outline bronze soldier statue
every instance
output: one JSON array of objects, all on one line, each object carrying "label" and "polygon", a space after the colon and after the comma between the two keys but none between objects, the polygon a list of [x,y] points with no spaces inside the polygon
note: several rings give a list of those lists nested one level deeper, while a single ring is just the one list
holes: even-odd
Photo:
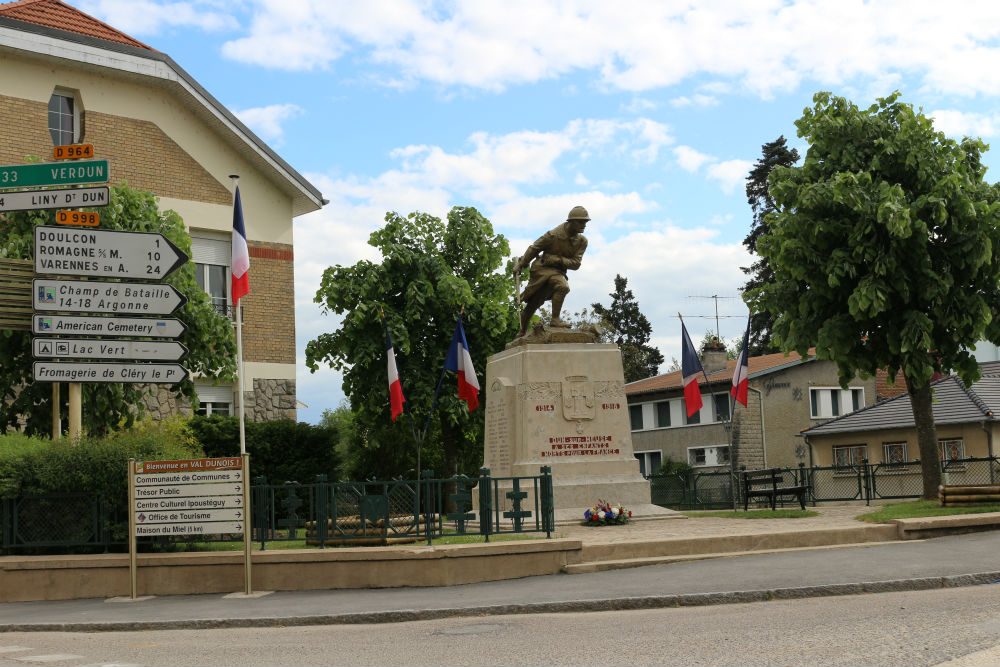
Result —
[{"label": "bronze soldier statue", "polygon": [[518,337],[525,335],[532,316],[545,301],[551,300],[552,315],[549,325],[553,327],[569,327],[560,317],[565,296],[570,291],[566,271],[579,269],[588,241],[582,234],[590,217],[585,207],[575,205],[569,213],[566,222],[551,230],[531,244],[515,265],[513,271],[515,280],[519,281],[520,272],[530,263],[529,282],[521,295],[524,305],[520,318]]}]

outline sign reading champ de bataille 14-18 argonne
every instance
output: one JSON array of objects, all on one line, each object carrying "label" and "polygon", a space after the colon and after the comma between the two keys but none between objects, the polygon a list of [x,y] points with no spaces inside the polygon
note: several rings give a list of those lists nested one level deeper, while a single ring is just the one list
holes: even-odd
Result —
[{"label": "sign reading champ de bataille 14-18 argonne", "polygon": [[135,461],[132,473],[132,514],[135,536],[199,534],[238,534],[244,532],[246,509],[244,505],[246,479],[242,457],[164,461]]},{"label": "sign reading champ de bataille 14-18 argonne", "polygon": [[106,230],[86,230],[36,225],[34,229],[34,261],[36,273],[46,274],[155,280],[164,278],[188,261],[187,255],[161,233]]},{"label": "sign reading champ de bataille 14-18 argonne", "polygon": [[172,313],[186,303],[187,299],[170,284],[161,284],[88,281],[36,278],[33,282],[33,306],[35,311],[82,313],[110,313],[164,315]]}]

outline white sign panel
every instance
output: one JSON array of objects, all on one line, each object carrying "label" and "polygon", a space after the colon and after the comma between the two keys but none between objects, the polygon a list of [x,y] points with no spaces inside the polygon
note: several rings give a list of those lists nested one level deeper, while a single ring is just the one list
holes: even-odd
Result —
[{"label": "white sign panel", "polygon": [[160,233],[36,226],[34,230],[34,261],[36,273],[44,274],[161,280],[188,261],[187,255]]},{"label": "white sign panel", "polygon": [[38,358],[113,359],[163,361],[179,360],[187,354],[187,348],[176,341],[138,341],[115,339],[101,340],[91,339],[36,338],[33,341],[33,357]]},{"label": "white sign panel", "polygon": [[33,279],[33,306],[35,311],[94,313],[151,314],[170,314],[186,303],[187,299],[170,284],[158,284],[50,279]]},{"label": "white sign panel", "polygon": [[134,510],[158,511],[217,509],[227,509],[242,508],[243,503],[241,495],[207,496],[202,496],[182,498],[178,497],[150,498],[135,499]]},{"label": "white sign panel", "polygon": [[176,384],[187,378],[188,374],[187,370],[179,364],[107,362],[83,362],[37,361],[33,365],[33,376],[35,381],[48,382],[110,382],[135,383]]},{"label": "white sign panel", "polygon": [[139,536],[243,533],[248,509],[243,507],[245,487],[243,458],[232,458],[136,462],[132,472],[132,503],[134,535]]},{"label": "white sign panel", "polygon": [[102,207],[108,205],[110,199],[108,186],[87,188],[51,190],[38,190],[18,192],[0,192],[0,211],[37,210],[63,208]]},{"label": "white sign panel", "polygon": [[244,521],[234,522],[215,522],[181,523],[141,524],[136,524],[135,531],[136,536],[178,535],[207,534],[242,534],[244,530]]},{"label": "white sign panel", "polygon": [[186,326],[180,320],[173,318],[144,318],[70,315],[37,315],[32,318],[32,331],[36,334],[60,335],[115,336],[135,336],[165,338],[175,338],[181,336],[186,330]]}]

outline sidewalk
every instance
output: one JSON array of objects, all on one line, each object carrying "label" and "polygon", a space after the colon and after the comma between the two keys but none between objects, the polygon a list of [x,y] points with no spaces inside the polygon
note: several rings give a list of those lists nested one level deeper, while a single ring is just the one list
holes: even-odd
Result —
[{"label": "sidewalk", "polygon": [[[558,574],[446,587],[301,591],[280,591],[249,598],[241,594],[165,596],[136,601],[94,599],[0,604],[0,631],[84,631],[398,622],[460,616],[591,611],[717,604],[984,584],[1000,581],[1000,566],[995,555],[1000,547],[1000,530],[928,540],[863,544],[851,548],[785,549],[778,552],[573,575]],[[560,526],[562,535],[583,540],[588,547],[754,535],[760,538],[824,532],[832,535],[856,528],[855,515],[868,511],[862,506],[820,508],[818,517],[801,519],[753,520],[703,517],[640,522],[612,527]]]}]

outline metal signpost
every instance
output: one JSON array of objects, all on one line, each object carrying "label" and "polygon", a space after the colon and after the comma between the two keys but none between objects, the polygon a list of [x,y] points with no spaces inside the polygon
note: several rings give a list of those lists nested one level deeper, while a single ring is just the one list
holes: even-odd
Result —
[{"label": "metal signpost", "polygon": [[244,593],[249,596],[252,592],[249,517],[249,456],[238,457],[163,461],[143,461],[129,460],[129,517],[131,596],[137,598],[137,562],[136,537],[141,536],[244,534]]},{"label": "metal signpost", "polygon": [[34,163],[0,166],[0,189],[5,189],[40,186],[66,185],[102,183],[109,181],[109,168],[107,160],[81,160],[68,163]]},{"label": "metal signpost", "polygon": [[51,190],[35,190],[19,192],[0,192],[0,211],[39,210],[63,208],[100,207],[109,205],[110,199],[110,192],[107,186],[86,188]]},{"label": "metal signpost", "polygon": [[45,274],[157,280],[165,278],[189,260],[187,255],[160,233],[103,230],[68,229],[48,226],[35,226],[34,231],[35,252],[34,257],[36,272]]},{"label": "metal signpost", "polygon": [[187,299],[170,284],[161,284],[88,281],[38,278],[33,280],[33,304],[36,311],[80,313],[110,313],[159,315],[172,313],[186,303]]},{"label": "metal signpost", "polygon": [[61,382],[97,382],[175,384],[184,381],[188,376],[187,370],[179,364],[169,363],[81,362],[37,361],[32,364],[34,381]]},{"label": "metal signpost", "polygon": [[32,319],[32,332],[36,334],[49,335],[121,336],[135,336],[161,338],[177,338],[186,331],[186,324],[175,318],[149,318],[67,315],[35,315]]},{"label": "metal signpost", "polygon": [[163,361],[175,361],[185,357],[188,351],[186,347],[175,341],[140,341],[121,339],[77,339],[55,338],[33,338],[33,358],[103,359]]}]

